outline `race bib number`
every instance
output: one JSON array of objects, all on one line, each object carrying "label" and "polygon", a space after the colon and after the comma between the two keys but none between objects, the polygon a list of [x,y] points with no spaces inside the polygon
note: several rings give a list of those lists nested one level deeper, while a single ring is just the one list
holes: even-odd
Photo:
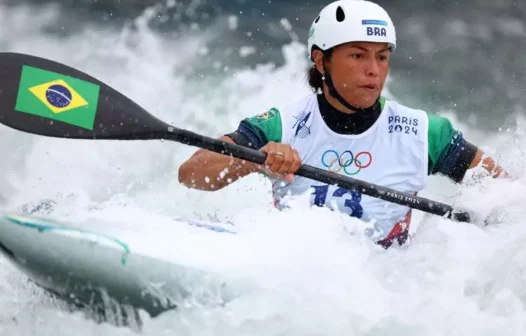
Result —
[{"label": "race bib number", "polygon": [[314,189],[313,196],[314,194],[313,204],[319,206],[326,206],[333,202],[337,204],[339,211],[346,213],[353,217],[361,218],[363,215],[363,209],[360,203],[362,198],[360,193],[356,191],[343,188],[326,185],[319,186],[312,186]]}]

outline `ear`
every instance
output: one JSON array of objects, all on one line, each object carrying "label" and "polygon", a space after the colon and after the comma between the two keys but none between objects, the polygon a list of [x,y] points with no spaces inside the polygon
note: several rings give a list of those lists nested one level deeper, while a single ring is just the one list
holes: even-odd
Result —
[{"label": "ear", "polygon": [[312,54],[316,69],[322,74],[324,74],[323,58],[324,58],[323,52],[320,50],[317,49],[312,52]]}]

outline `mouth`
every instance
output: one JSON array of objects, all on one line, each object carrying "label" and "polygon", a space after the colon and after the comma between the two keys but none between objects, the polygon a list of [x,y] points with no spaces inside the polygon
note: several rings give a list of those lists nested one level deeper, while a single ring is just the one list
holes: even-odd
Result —
[{"label": "mouth", "polygon": [[366,84],[368,85],[363,85],[359,87],[367,91],[372,92],[376,91],[380,88],[377,85],[373,84]]}]

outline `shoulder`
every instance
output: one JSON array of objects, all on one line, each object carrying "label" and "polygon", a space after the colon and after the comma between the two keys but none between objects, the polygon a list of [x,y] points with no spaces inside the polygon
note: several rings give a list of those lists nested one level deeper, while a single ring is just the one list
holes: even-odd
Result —
[{"label": "shoulder", "polygon": [[436,162],[445,150],[447,152],[447,148],[453,144],[455,137],[462,134],[456,130],[454,128],[451,122],[448,118],[442,116],[429,114],[428,117],[429,121],[428,126],[428,145],[429,155],[432,161]]},{"label": "shoulder", "polygon": [[311,95],[304,96],[281,106],[273,106],[262,112],[245,118],[241,122],[241,126],[255,131],[261,134],[265,139],[267,141],[281,142],[283,135],[283,128],[290,123],[291,118],[299,111],[312,104],[317,104],[317,100],[315,94],[309,94]]},{"label": "shoulder", "polygon": [[429,114],[428,116],[429,124],[429,133],[430,137],[433,136],[437,136],[444,133],[449,133],[453,134],[455,131],[452,123],[447,117],[436,115]]},{"label": "shoulder", "polygon": [[400,113],[411,114],[424,120],[427,126],[429,136],[435,136],[444,133],[451,133],[451,134],[455,132],[452,122],[446,117],[434,114],[431,114],[426,111],[422,109],[415,108],[409,107],[398,102],[393,100],[389,100],[385,99],[385,108],[391,111]]},{"label": "shoulder", "polygon": [[318,103],[315,94],[309,94],[311,95],[304,96],[281,106],[277,105],[271,107],[267,110],[255,115],[246,118],[241,122],[256,128],[260,129],[266,133],[273,133],[274,135],[269,137],[269,141],[277,141],[278,133],[281,140],[282,129],[288,125],[297,113],[305,110]]},{"label": "shoulder", "polygon": [[389,128],[389,133],[398,133],[402,132],[408,134],[412,133],[424,142],[426,141],[425,138],[428,131],[428,114],[423,110],[409,107],[393,100],[389,100],[382,97],[380,103],[383,105],[382,112]]}]

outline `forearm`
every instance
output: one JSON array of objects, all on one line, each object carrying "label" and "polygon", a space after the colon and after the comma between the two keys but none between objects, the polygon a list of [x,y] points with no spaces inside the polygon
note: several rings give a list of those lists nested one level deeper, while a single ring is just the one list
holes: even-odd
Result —
[{"label": "forearm", "polygon": [[[238,180],[238,179],[251,173],[259,171],[259,166],[253,163],[249,162],[229,156],[216,153],[211,151],[200,149],[187,161],[181,165],[178,176],[179,182],[190,188],[207,191],[213,191],[218,190]],[[221,139],[232,143],[232,139],[225,137]]]},{"label": "forearm", "polygon": [[456,142],[453,142],[443,150],[443,153],[435,164],[431,167],[430,174],[440,173],[450,178],[453,182],[460,183],[464,182],[467,171],[475,169],[471,181],[477,181],[489,175],[495,178],[511,178],[495,161],[476,146],[462,139],[456,139]]},{"label": "forearm", "polygon": [[480,166],[486,170],[489,174],[495,178],[511,178],[503,169],[503,168],[496,163],[491,157],[485,155],[483,151],[479,149],[476,154],[469,168],[471,169]]}]

